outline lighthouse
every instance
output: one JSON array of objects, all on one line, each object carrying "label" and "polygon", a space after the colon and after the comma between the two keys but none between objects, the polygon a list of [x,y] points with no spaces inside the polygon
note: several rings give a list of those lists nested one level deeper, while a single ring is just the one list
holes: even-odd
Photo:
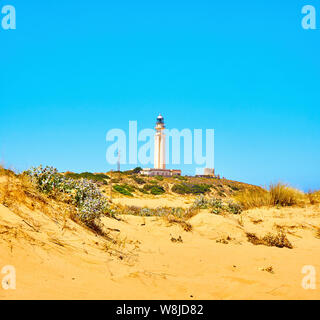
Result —
[{"label": "lighthouse", "polygon": [[[168,177],[173,176],[177,176],[175,175],[181,176],[181,169],[166,169],[166,142],[164,118],[161,114],[157,117],[156,121],[154,147],[154,168],[145,168],[139,173],[147,176],[166,176]],[[167,135],[170,137],[170,134]]]},{"label": "lighthouse", "polygon": [[165,136],[164,131],[165,127],[164,120],[163,116],[161,114],[157,117],[155,130],[156,130],[155,136],[154,153],[154,169],[164,169],[166,168],[165,157]]}]

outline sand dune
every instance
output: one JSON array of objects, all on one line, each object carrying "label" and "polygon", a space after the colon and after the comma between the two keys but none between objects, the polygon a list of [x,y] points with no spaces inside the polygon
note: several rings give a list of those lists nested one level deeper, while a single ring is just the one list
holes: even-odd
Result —
[{"label": "sand dune", "polygon": [[177,207],[186,208],[190,206],[194,202],[195,196],[186,196],[181,198],[171,195],[166,195],[161,197],[152,196],[148,196],[137,198],[130,198],[126,197],[118,198],[113,199],[113,202],[124,205],[133,206],[153,208],[162,207]]},{"label": "sand dune", "polygon": [[[122,221],[103,217],[103,223],[116,243],[112,243],[84,228],[58,212],[50,217],[43,212],[21,207],[18,214],[1,205],[0,210],[0,269],[5,265],[12,265],[16,268],[17,278],[17,290],[4,290],[0,288],[0,299],[252,299],[320,299],[320,276],[317,280],[317,290],[306,290],[301,287],[302,276],[301,270],[304,265],[313,265],[320,273],[320,239],[316,238],[316,227],[320,226],[320,207],[278,209],[256,209],[245,212],[240,216],[231,215],[223,216],[215,215],[203,210],[189,221],[193,227],[192,232],[186,232],[177,224],[171,225],[161,218],[149,217],[122,216]],[[247,241],[246,232],[253,232],[263,235],[270,231],[275,232],[279,226],[285,227],[294,249],[270,247],[260,245],[256,246]],[[275,273],[263,271],[271,266]],[[172,242],[180,237],[183,242]]]}]

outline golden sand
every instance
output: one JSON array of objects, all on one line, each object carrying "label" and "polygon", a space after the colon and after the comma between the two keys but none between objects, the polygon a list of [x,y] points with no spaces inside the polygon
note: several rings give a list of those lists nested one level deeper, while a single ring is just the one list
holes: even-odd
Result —
[{"label": "golden sand", "polygon": [[[5,290],[0,287],[0,299],[320,299],[320,240],[317,236],[320,225],[320,209],[316,206],[310,206],[305,208],[257,209],[247,211],[240,215],[215,215],[204,210],[189,220],[193,228],[191,232],[186,232],[177,224],[170,224],[162,218],[150,217],[122,216],[122,221],[108,218],[101,219],[113,242],[102,238],[57,212],[56,215],[50,216],[40,210],[32,210],[22,206],[16,213],[0,204],[0,269],[6,265],[13,265],[16,270],[16,290]],[[254,245],[248,242],[246,233],[251,232],[261,236],[269,232],[276,233],[279,228],[285,229],[290,242],[294,245],[293,249]],[[155,207],[162,205],[178,206],[187,205],[189,201],[182,197],[175,200],[171,197],[161,199],[118,199],[119,203]],[[303,277],[302,268],[306,265],[313,265],[318,272],[317,290],[305,290],[301,285]],[[173,240],[181,238],[182,242]]]}]

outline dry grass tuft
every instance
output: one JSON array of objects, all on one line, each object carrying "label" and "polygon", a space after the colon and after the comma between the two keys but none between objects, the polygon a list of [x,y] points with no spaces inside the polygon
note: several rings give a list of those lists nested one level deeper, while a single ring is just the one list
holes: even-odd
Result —
[{"label": "dry grass tuft", "polygon": [[274,266],[268,266],[270,267],[263,268],[260,270],[268,272],[269,273],[274,274],[275,273],[273,267]]},{"label": "dry grass tuft", "polygon": [[16,176],[6,170],[6,175],[5,180],[0,186],[0,204],[1,204],[11,209],[18,214],[17,210],[16,210],[19,205],[22,205],[33,211],[37,209],[41,210],[44,207],[48,207],[48,201],[47,197],[38,192],[33,186],[28,178],[24,175]]},{"label": "dry grass tuft", "polygon": [[286,235],[283,231],[279,231],[276,235],[269,233],[265,236],[263,238],[259,238],[256,234],[251,233],[247,233],[247,238],[249,242],[255,245],[263,245],[273,247],[283,248],[287,248],[292,249],[293,247]]},{"label": "dry grass tuft", "polygon": [[302,192],[298,190],[281,183],[275,184],[270,184],[269,191],[265,189],[250,189],[242,191],[235,195],[234,199],[246,210],[256,208],[267,206],[295,206],[293,205],[302,206],[306,203],[306,195]]},{"label": "dry grass tuft", "polygon": [[0,165],[0,176],[2,176],[6,174],[5,171],[6,171],[2,165]]},{"label": "dry grass tuft", "polygon": [[246,210],[258,207],[269,206],[271,205],[271,199],[270,194],[267,190],[260,188],[262,189],[246,189],[240,192],[234,197],[235,201],[239,203],[242,207],[245,211]]},{"label": "dry grass tuft", "polygon": [[4,168],[3,165],[0,165],[0,176],[10,176],[12,177],[16,176],[15,172],[11,170],[7,169]]},{"label": "dry grass tuft", "polygon": [[183,243],[183,241],[180,235],[178,238],[171,237],[171,241],[175,243]]},{"label": "dry grass tuft", "polygon": [[27,192],[30,186],[24,183],[26,182],[14,177],[10,174],[5,174],[5,182],[2,183],[0,189],[0,203],[5,206],[11,209],[16,203],[22,204],[26,206],[31,209],[33,209],[32,203],[29,199]]},{"label": "dry grass tuft", "polygon": [[252,223],[255,224],[259,224],[263,222],[263,220],[261,219],[251,219]]},{"label": "dry grass tuft", "polygon": [[303,205],[305,202],[305,194],[302,192],[298,190],[283,184],[279,183],[275,184],[271,184],[269,190],[269,191],[271,198],[271,204],[277,206],[277,205],[282,206],[286,206]]},{"label": "dry grass tuft", "polygon": [[308,192],[307,197],[308,195],[308,199],[311,205],[318,204],[320,203],[320,190],[318,191],[312,192]]},{"label": "dry grass tuft", "polygon": [[184,230],[184,231],[188,232],[192,231],[192,225],[183,219],[177,218],[173,216],[169,216],[165,219],[171,224],[177,224],[181,226]]},{"label": "dry grass tuft", "polygon": [[75,209],[70,205],[62,202],[58,200],[54,201],[47,196],[36,189],[30,180],[29,177],[23,174],[17,175],[8,170],[3,169],[2,174],[3,172],[2,180],[0,184],[0,203],[8,208],[13,212],[30,223],[32,217],[26,214],[25,208],[31,211],[36,211],[41,212],[57,221],[61,221],[62,224],[64,219],[71,216]]}]

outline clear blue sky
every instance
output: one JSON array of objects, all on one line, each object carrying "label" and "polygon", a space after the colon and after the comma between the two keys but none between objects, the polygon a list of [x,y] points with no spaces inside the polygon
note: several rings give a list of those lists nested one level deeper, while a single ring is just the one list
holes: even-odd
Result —
[{"label": "clear blue sky", "polygon": [[[215,128],[215,166],[218,173],[231,179],[262,185],[280,180],[305,190],[320,188],[320,0],[243,1],[187,0],[136,1],[122,0],[57,0],[53,1],[33,0],[0,0],[0,7],[6,4],[15,5],[17,12],[17,31],[0,31],[0,157],[7,165],[21,170],[40,163],[56,166],[59,170],[86,171],[106,171],[110,169],[105,160],[107,144],[105,140],[106,132],[112,128],[128,129],[128,120],[139,120],[139,127],[152,127],[159,110],[165,117],[168,127],[185,128]],[[317,8],[318,30],[305,31],[301,27],[301,7],[310,3]],[[193,173],[193,167],[182,167],[185,173]]]}]

